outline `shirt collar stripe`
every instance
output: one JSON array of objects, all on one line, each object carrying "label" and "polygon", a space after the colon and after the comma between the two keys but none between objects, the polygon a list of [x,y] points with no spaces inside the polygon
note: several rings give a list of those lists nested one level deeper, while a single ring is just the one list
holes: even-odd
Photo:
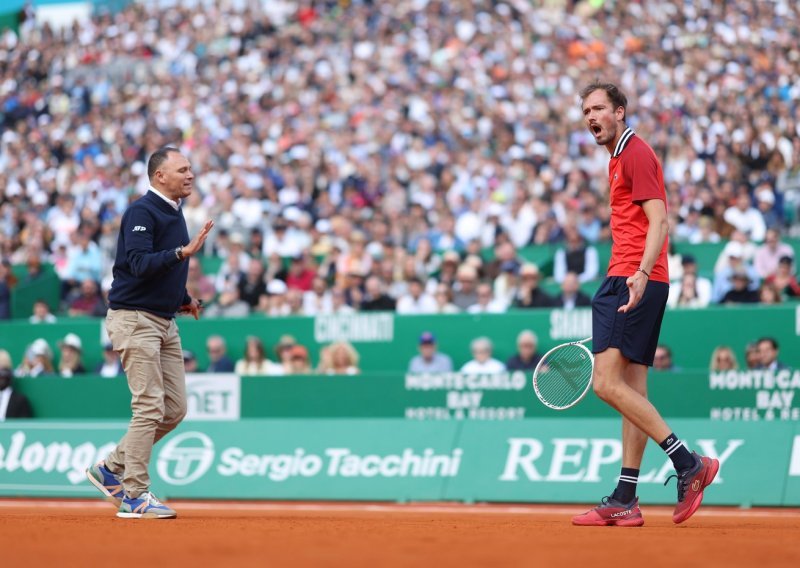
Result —
[{"label": "shirt collar stripe", "polygon": [[619,140],[617,144],[614,152],[613,157],[618,157],[625,148],[630,139],[636,134],[634,132],[629,126],[623,133]]}]

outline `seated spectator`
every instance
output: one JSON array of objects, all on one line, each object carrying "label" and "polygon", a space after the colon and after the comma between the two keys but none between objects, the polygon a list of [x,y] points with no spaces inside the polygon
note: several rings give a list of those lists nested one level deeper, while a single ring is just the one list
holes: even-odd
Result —
[{"label": "seated spectator", "polygon": [[490,374],[503,372],[507,369],[502,362],[492,357],[493,345],[491,341],[488,337],[480,337],[473,340],[470,345],[470,348],[473,358],[462,366],[461,372],[467,374]]},{"label": "seated spectator", "polygon": [[183,350],[182,355],[183,360],[184,364],[184,368],[186,373],[195,373],[199,371],[198,364],[195,354],[189,350]]},{"label": "seated spectator", "polygon": [[317,272],[310,266],[310,262],[306,254],[303,254],[292,257],[286,277],[286,284],[289,289],[297,289],[306,292],[312,289],[313,282]]},{"label": "seated spectator", "polygon": [[251,311],[258,306],[261,299],[267,292],[267,286],[264,280],[264,268],[263,263],[259,260],[251,259],[246,269],[244,278],[240,279],[238,284],[239,298],[248,305]]},{"label": "seated spectator", "polygon": [[27,349],[23,360],[15,371],[16,376],[27,377],[49,376],[55,375],[52,350],[46,340],[40,338],[33,341]]},{"label": "seated spectator", "polygon": [[739,191],[734,205],[725,210],[724,217],[725,221],[733,226],[738,230],[748,235],[749,239],[758,243],[762,242],[765,238],[766,228],[765,222],[762,213],[751,205],[751,201],[748,190],[745,186]]},{"label": "seated spectator", "polygon": [[459,313],[461,310],[452,301],[452,292],[449,286],[443,283],[436,284],[436,287],[434,293],[434,299],[436,302],[436,314],[448,314]]},{"label": "seated spectator", "polygon": [[103,344],[102,360],[97,366],[94,373],[106,378],[111,378],[120,376],[124,376],[124,370],[118,353],[113,350],[113,346],[109,341]]},{"label": "seated spectator", "polygon": [[712,296],[713,288],[711,282],[707,279],[698,275],[697,263],[693,255],[683,255],[681,260],[682,272],[682,276],[678,279],[673,281],[670,286],[667,303],[671,307],[681,306],[682,307],[704,307],[708,305]]},{"label": "seated spectator", "polygon": [[783,303],[783,298],[780,292],[775,285],[765,280],[761,285],[758,292],[760,304],[771,305]]},{"label": "seated spectator", "polygon": [[311,290],[304,293],[303,298],[303,311],[305,315],[312,316],[320,314],[328,314],[332,313],[332,295],[327,286],[325,279],[320,276],[313,278]]},{"label": "seated spectator", "polygon": [[716,347],[712,353],[710,365],[710,371],[714,372],[734,370],[738,370],[738,362],[734,353],[730,347],[724,345]]},{"label": "seated spectator", "polygon": [[554,280],[561,284],[569,271],[577,274],[580,284],[597,278],[599,271],[599,263],[597,249],[593,246],[587,245],[583,238],[574,226],[567,225],[564,230],[566,239],[564,245],[557,249],[554,259]]},{"label": "seated spectator", "polygon": [[715,230],[714,220],[711,216],[702,215],[698,221],[698,230],[690,236],[689,241],[692,244],[707,243],[718,243],[721,239],[720,235]]},{"label": "seated spectator", "polygon": [[396,309],[398,314],[410,315],[427,314],[432,314],[436,312],[436,303],[433,297],[426,293],[425,294],[423,282],[418,278],[415,277],[408,280],[408,293],[398,299]]},{"label": "seated spectator", "polygon": [[734,284],[733,276],[735,272],[744,272],[747,276],[748,283],[745,289],[756,292],[760,283],[760,279],[754,267],[746,263],[744,259],[745,254],[743,244],[733,241],[728,243],[722,253],[727,255],[728,259],[725,266],[719,270],[715,270],[712,297],[712,301],[721,303],[726,293],[732,289]]},{"label": "seated spectator", "polygon": [[59,374],[63,377],[70,378],[78,374],[85,374],[86,370],[82,362],[82,343],[80,338],[74,333],[69,333],[58,343],[60,350],[60,359],[58,367]]},{"label": "seated spectator", "polygon": [[481,282],[477,288],[477,302],[467,308],[467,312],[472,314],[487,313],[502,313],[506,311],[506,305],[500,300],[494,298],[491,284],[487,282]]},{"label": "seated spectator", "polygon": [[49,304],[44,299],[39,299],[34,302],[32,310],[33,312],[28,321],[32,324],[39,324],[43,323],[48,324],[56,323],[57,319],[56,316],[51,313]]},{"label": "seated spectator", "polygon": [[72,300],[69,305],[68,313],[71,316],[105,317],[107,310],[107,306],[102,296],[97,282],[91,279],[87,279],[80,283],[80,295]]},{"label": "seated spectator", "polygon": [[32,418],[33,415],[30,403],[25,395],[14,390],[13,387],[13,380],[12,361],[8,352],[4,350],[0,349],[0,422],[10,419],[19,419]]},{"label": "seated spectator", "polygon": [[453,296],[452,303],[462,310],[466,310],[471,305],[477,303],[477,294],[478,272],[474,267],[465,263],[458,268],[456,275],[456,281],[452,286]]},{"label": "seated spectator", "polygon": [[782,295],[792,298],[800,297],[800,284],[794,271],[794,260],[792,256],[782,256],[779,261],[775,272],[767,278],[766,282],[772,286]]},{"label": "seated spectator", "polygon": [[758,274],[762,279],[766,279],[772,275],[777,271],[779,263],[783,257],[788,257],[792,258],[794,255],[794,249],[788,244],[780,241],[780,234],[778,229],[767,229],[764,243],[756,249],[754,260],[754,266]]},{"label": "seated spectator", "polygon": [[538,337],[533,331],[527,330],[523,330],[517,337],[516,343],[517,345],[517,353],[512,356],[507,360],[506,365],[507,370],[512,371],[522,370],[523,371],[533,371],[543,357],[538,354]]},{"label": "seated spectator", "polygon": [[779,352],[779,344],[773,337],[762,337],[757,342],[757,348],[760,361],[759,369],[777,371],[789,369],[789,367],[778,360]]},{"label": "seated spectator", "polygon": [[437,373],[447,373],[452,372],[453,368],[452,360],[449,356],[438,351],[436,339],[432,333],[428,332],[423,332],[420,337],[418,346],[419,354],[413,357],[409,363],[408,369],[408,373],[414,374]]},{"label": "seated spectator", "polygon": [[332,343],[321,350],[318,372],[322,374],[333,375],[355,375],[361,373],[358,366],[359,360],[359,355],[353,346],[348,341],[341,341]]},{"label": "seated spectator", "polygon": [[294,345],[288,350],[289,358],[289,364],[286,370],[286,375],[307,375],[312,373],[309,356],[307,348],[301,345]]},{"label": "seated spectator", "polygon": [[238,285],[233,287],[223,290],[212,304],[204,309],[204,315],[209,318],[232,318],[245,317],[249,315],[251,310],[249,304],[241,299]]},{"label": "seated spectator", "polygon": [[347,304],[345,290],[339,287],[335,287],[331,292],[331,314],[346,315],[355,313],[355,309],[351,306]]},{"label": "seated spectator", "polygon": [[759,294],[757,290],[753,290],[749,288],[751,281],[748,272],[743,266],[734,270],[730,278],[732,283],[732,289],[728,290],[720,301],[721,304],[738,303],[759,303]]},{"label": "seated spectator", "polygon": [[103,259],[102,252],[96,243],[92,240],[87,227],[82,227],[74,233],[74,246],[68,247],[66,268],[62,283],[62,297],[69,301],[72,291],[81,286],[87,279],[98,283],[102,278],[102,271]]},{"label": "seated spectator", "polygon": [[745,359],[746,365],[748,370],[759,369],[761,366],[761,357],[758,346],[757,342],[748,343],[745,349]]},{"label": "seated spectator", "polygon": [[586,307],[591,306],[591,298],[580,290],[580,285],[578,277],[574,272],[567,272],[561,284],[561,294],[554,299],[553,305],[559,307],[566,309],[573,309],[577,307]]},{"label": "seated spectator", "polygon": [[234,371],[238,376],[244,376],[284,375],[284,371],[282,366],[269,360],[266,354],[263,343],[258,337],[252,336],[248,336],[245,341],[244,357],[236,362]]},{"label": "seated spectator", "polygon": [[520,263],[515,260],[504,261],[500,266],[500,273],[492,283],[493,293],[495,298],[503,303],[506,307],[512,304],[517,293],[519,284],[519,275]]},{"label": "seated spectator", "polygon": [[527,263],[522,266],[520,270],[520,282],[518,294],[513,307],[522,308],[527,308],[552,307],[555,302],[551,296],[540,289],[540,274],[538,266],[532,263]]},{"label": "seated spectator", "polygon": [[288,370],[290,366],[290,351],[297,343],[296,339],[292,335],[284,334],[279,339],[278,343],[275,345],[274,350],[277,362],[283,367],[284,371]]},{"label": "seated spectator", "polygon": [[767,183],[763,183],[756,187],[754,193],[757,209],[762,216],[765,226],[768,230],[778,228],[782,225],[782,220],[775,207],[776,199],[771,184]]},{"label": "seated spectator", "polygon": [[209,305],[215,300],[216,294],[216,289],[211,278],[202,273],[202,266],[198,257],[194,256],[189,258],[188,275],[186,289],[191,297],[201,300],[205,305]]},{"label": "seated spectator", "polygon": [[16,284],[17,280],[12,271],[10,263],[5,258],[0,263],[0,320],[6,320],[11,319],[11,291]]},{"label": "seated spectator", "polygon": [[672,352],[670,348],[663,344],[657,346],[654,357],[653,369],[657,371],[674,371],[678,369],[673,364]]},{"label": "seated spectator", "polygon": [[206,341],[206,347],[209,364],[205,371],[209,373],[229,373],[234,372],[235,367],[233,362],[227,355],[227,348],[226,343],[223,337],[219,335],[210,335]]},{"label": "seated spectator", "polygon": [[303,292],[300,290],[295,288],[291,288],[287,290],[285,297],[286,315],[295,316],[302,316],[306,315],[303,310]]},{"label": "seated spectator", "polygon": [[385,292],[385,286],[381,278],[377,276],[371,276],[366,279],[365,290],[360,306],[361,311],[394,311],[396,307],[396,301]]},{"label": "seated spectator", "polygon": [[266,294],[261,295],[256,311],[269,316],[285,316],[289,315],[291,309],[288,303],[288,289],[286,285],[282,280],[272,278],[266,286]]}]

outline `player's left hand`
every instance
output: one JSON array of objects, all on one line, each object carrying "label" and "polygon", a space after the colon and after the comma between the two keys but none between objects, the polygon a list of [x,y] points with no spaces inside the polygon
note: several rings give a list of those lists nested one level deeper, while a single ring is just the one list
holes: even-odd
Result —
[{"label": "player's left hand", "polygon": [[182,313],[192,315],[194,319],[198,320],[200,316],[200,311],[202,310],[203,304],[202,300],[194,298],[192,298],[191,302],[182,306],[179,311]]},{"label": "player's left hand", "polygon": [[642,272],[638,271],[631,276],[627,278],[626,282],[629,292],[629,301],[618,309],[618,313],[626,313],[634,308],[640,301],[644,293],[648,278]]}]

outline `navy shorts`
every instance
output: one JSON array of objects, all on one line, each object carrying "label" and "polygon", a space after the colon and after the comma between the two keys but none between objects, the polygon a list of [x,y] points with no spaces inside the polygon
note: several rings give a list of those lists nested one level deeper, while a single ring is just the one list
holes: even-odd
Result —
[{"label": "navy shorts", "polygon": [[628,302],[629,294],[625,277],[610,276],[605,279],[592,300],[593,353],[600,353],[609,348],[618,348],[626,358],[636,363],[652,366],[658,341],[669,290],[669,284],[661,282],[648,282],[642,298],[634,308],[625,314],[616,311]]}]

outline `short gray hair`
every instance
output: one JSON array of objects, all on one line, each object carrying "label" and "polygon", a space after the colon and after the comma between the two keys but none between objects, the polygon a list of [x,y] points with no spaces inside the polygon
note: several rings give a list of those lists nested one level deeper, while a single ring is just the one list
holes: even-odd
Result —
[{"label": "short gray hair", "polygon": [[487,337],[483,336],[475,339],[471,342],[470,346],[470,350],[473,351],[480,348],[484,348],[491,352],[493,348],[493,342]]}]

